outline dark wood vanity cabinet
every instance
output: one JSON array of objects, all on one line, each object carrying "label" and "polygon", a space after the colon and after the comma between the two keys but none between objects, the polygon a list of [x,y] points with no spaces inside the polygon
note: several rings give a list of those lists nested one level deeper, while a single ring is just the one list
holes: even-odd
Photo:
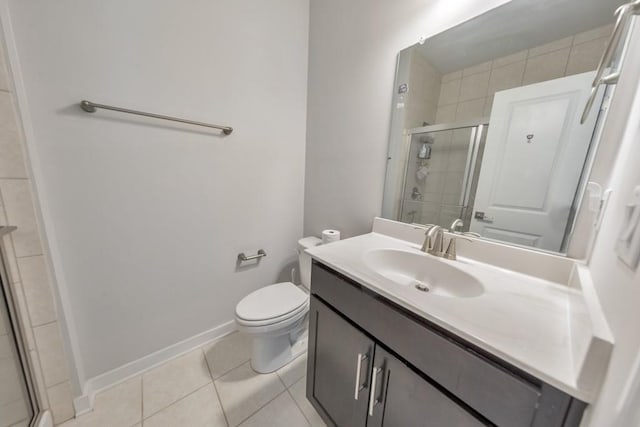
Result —
[{"label": "dark wood vanity cabinet", "polygon": [[328,425],[351,427],[364,426],[389,426],[470,427],[489,425],[512,427],[569,427],[578,426],[586,404],[489,355],[327,267],[314,261],[312,273],[307,380],[307,397]]}]

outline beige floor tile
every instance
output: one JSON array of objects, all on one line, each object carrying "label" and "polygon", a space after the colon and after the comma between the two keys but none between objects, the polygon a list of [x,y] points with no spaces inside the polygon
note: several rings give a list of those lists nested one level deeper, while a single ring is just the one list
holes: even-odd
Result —
[{"label": "beige floor tile", "polygon": [[312,427],[322,427],[326,426],[315,409],[307,399],[306,396],[306,377],[300,380],[288,389],[290,393],[297,404],[302,411]]},{"label": "beige floor tile", "polygon": [[201,427],[226,427],[227,424],[213,384],[209,384],[148,418],[144,420],[144,427],[171,427],[178,426]]},{"label": "beige floor tile", "polygon": [[287,388],[291,386],[300,379],[305,376],[306,372],[307,362],[307,356],[306,352],[299,356],[288,364],[281,368],[277,372],[284,384]]},{"label": "beige floor tile", "polygon": [[141,377],[135,377],[97,394],[95,399],[93,411],[77,418],[64,423],[59,426],[63,427],[130,427],[141,422],[142,418],[141,381]]},{"label": "beige floor tile", "polygon": [[241,365],[250,359],[251,355],[251,338],[247,335],[239,332],[235,332],[213,343],[206,345],[204,350],[212,378],[216,379],[233,369]]},{"label": "beige floor tile", "polygon": [[257,374],[251,369],[249,361],[216,380],[215,383],[220,399],[228,421],[231,426],[236,426],[247,418],[280,393],[285,390],[284,386],[276,373],[266,374]]},{"label": "beige floor tile", "polygon": [[308,427],[309,423],[288,392],[284,392],[266,405],[240,425],[240,427]]},{"label": "beige floor tile", "polygon": [[143,375],[143,414],[145,418],[166,407],[212,381],[208,370],[203,351],[200,348],[168,362],[148,372]]}]

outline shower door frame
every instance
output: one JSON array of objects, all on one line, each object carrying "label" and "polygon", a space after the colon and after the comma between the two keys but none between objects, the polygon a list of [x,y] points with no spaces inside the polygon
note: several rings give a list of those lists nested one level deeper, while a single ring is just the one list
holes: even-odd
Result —
[{"label": "shower door frame", "polygon": [[[469,208],[468,203],[470,195],[471,185],[476,166],[480,142],[482,139],[485,128],[489,123],[489,116],[474,120],[463,121],[456,123],[452,123],[438,124],[408,129],[405,138],[405,145],[406,157],[404,163],[403,178],[400,197],[400,203],[397,220],[402,222],[402,216],[404,211],[407,176],[411,152],[411,142],[414,135],[421,134],[445,131],[451,131],[464,128],[471,128],[471,132],[463,182],[463,186],[458,207],[465,210]],[[443,205],[441,203],[439,207],[441,209]],[[452,207],[450,204],[446,206]]]},{"label": "shower door frame", "polygon": [[35,378],[33,370],[28,354],[28,346],[26,342],[25,326],[20,318],[20,314],[17,305],[17,301],[9,275],[9,262],[7,258],[4,239],[6,235],[17,229],[17,227],[11,226],[0,226],[0,284],[8,311],[9,325],[17,351],[24,378],[29,400],[27,403],[32,409],[32,417],[29,421],[29,426],[35,426],[40,416],[43,406],[36,391]]}]

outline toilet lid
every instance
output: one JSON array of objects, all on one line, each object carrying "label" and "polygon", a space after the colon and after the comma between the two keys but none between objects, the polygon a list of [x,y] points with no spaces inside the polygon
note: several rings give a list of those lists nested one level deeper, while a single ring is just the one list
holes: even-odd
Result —
[{"label": "toilet lid", "polygon": [[258,321],[271,319],[281,317],[298,309],[308,301],[308,295],[290,282],[284,282],[267,286],[257,290],[244,297],[238,304],[236,308],[236,315],[241,319],[249,321]]}]

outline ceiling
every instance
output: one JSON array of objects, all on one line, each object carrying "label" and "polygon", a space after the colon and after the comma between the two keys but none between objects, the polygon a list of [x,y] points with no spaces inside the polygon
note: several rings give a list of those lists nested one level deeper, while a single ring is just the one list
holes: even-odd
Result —
[{"label": "ceiling", "polygon": [[514,0],[461,24],[427,39],[422,46],[416,46],[435,68],[443,74],[556,40],[581,32],[612,23],[614,19],[613,12],[627,0]]}]

